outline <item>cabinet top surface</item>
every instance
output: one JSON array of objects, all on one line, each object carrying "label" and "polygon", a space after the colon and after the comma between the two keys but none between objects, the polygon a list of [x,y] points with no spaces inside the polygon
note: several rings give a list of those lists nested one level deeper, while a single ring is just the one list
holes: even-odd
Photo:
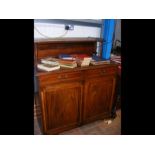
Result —
[{"label": "cabinet top surface", "polygon": [[100,68],[113,67],[118,67],[118,64],[117,64],[113,62],[112,62],[109,64],[98,65],[92,66],[78,67],[72,69],[68,68],[61,68],[61,69],[48,72],[46,71],[42,71],[37,69],[36,74],[35,72],[35,76],[41,76],[51,74],[59,73],[72,72],[77,71],[88,70]]},{"label": "cabinet top surface", "polygon": [[101,43],[102,39],[100,38],[93,38],[90,37],[86,38],[53,38],[49,39],[51,38],[47,39],[36,39],[35,38],[34,43],[51,43],[54,42],[52,43],[59,42],[93,42],[100,41]]}]

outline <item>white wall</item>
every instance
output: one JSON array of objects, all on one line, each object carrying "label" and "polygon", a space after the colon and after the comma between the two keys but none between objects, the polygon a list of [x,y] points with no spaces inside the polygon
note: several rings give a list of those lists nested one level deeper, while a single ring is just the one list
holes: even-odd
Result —
[{"label": "white wall", "polygon": [[115,44],[115,40],[120,40],[121,42],[121,20],[119,19],[116,20],[115,34],[114,42]]},{"label": "white wall", "polygon": [[[35,23],[34,26],[35,27],[34,30],[34,38],[36,39],[41,38],[45,38],[45,37],[38,33],[35,28],[37,28],[37,30],[43,34],[49,37],[53,37],[52,38],[61,36],[61,35],[65,34],[66,30],[65,29],[65,25],[61,24],[55,24],[39,23]],[[98,37],[96,38],[100,37],[100,34],[101,28],[96,27],[80,26],[76,26],[75,24],[74,29],[75,30],[69,30],[67,34],[64,36],[62,37]]]}]

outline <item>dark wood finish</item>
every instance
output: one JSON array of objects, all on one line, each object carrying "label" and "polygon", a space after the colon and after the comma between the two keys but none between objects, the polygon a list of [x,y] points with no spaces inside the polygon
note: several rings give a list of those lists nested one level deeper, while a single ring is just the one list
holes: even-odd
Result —
[{"label": "dark wood finish", "polygon": [[34,95],[34,118],[42,117],[41,116],[41,107],[39,101],[39,95],[40,94],[36,93]]},{"label": "dark wood finish", "polygon": [[84,103],[83,112],[83,123],[87,123],[89,122],[100,118],[104,118],[105,116],[109,116],[110,118],[112,105],[114,89],[115,85],[115,78],[112,76],[102,76],[104,77],[99,77],[94,79],[90,79],[86,80],[84,87],[84,100],[83,105]]},{"label": "dark wood finish", "polygon": [[[52,73],[52,74],[51,73],[51,72],[48,72],[37,70],[37,74],[36,72],[35,76],[40,77],[50,75],[54,75],[54,74],[59,73],[64,74],[69,72],[72,73],[79,71],[87,71],[87,74],[84,75],[88,75],[89,74],[89,70],[93,70],[90,75],[94,76],[95,78],[98,69],[102,69],[103,69],[102,73],[99,74],[101,74],[105,75],[103,74],[108,73],[109,74],[109,71],[111,72],[110,70],[112,69],[114,74],[115,72],[116,74],[117,69],[116,65],[117,66],[115,63],[111,62],[110,64],[101,65],[93,66],[92,65],[85,67],[77,67],[73,69],[67,68],[63,68],[62,70],[62,68],[59,70],[52,71]],[[106,72],[104,73],[103,73],[105,69],[107,71],[108,71],[108,72]],[[99,70],[99,72],[102,71],[100,70]],[[83,74],[82,76],[84,76]],[[95,74],[92,74],[93,73]]]},{"label": "dark wood finish", "polygon": [[40,43],[38,44],[46,43],[44,44],[51,43],[72,43],[83,42],[81,43],[86,42],[97,42],[95,41],[103,42],[103,39],[101,38],[95,38],[90,37],[86,38],[55,38],[51,39],[53,38],[49,39],[35,39],[34,43]]},{"label": "dark wood finish", "polygon": [[[56,134],[83,124],[100,119],[103,119],[111,116],[115,88],[117,69],[117,65],[113,63],[109,64],[96,66],[80,67],[72,69],[61,69],[56,71],[48,72],[37,72],[36,75],[38,79],[39,83],[39,90],[41,102],[42,114],[43,129],[43,133],[48,134]],[[91,41],[82,40],[74,41],[68,40],[63,42],[61,39],[61,45],[57,46],[58,41],[49,41],[43,43],[45,48],[44,52],[40,50],[43,49],[43,44],[38,42],[35,44],[36,48],[36,61],[45,56],[49,56],[50,55],[55,56],[63,51],[69,51],[72,53],[80,52],[92,54],[95,50],[96,44],[95,40]],[[42,52],[47,54],[39,54]],[[48,47],[51,51],[49,52]],[[58,49],[57,51],[54,49]]]},{"label": "dark wood finish", "polygon": [[43,76],[40,76],[40,84],[41,86],[45,85],[45,86],[50,84],[57,83],[72,81],[79,80],[82,78],[82,75],[80,71],[72,72],[70,72],[71,70],[70,71],[63,73],[60,72],[52,74],[48,74]]},{"label": "dark wood finish", "polygon": [[82,87],[81,83],[77,82],[72,82],[68,83],[56,84],[46,86],[41,92],[42,98],[42,103],[43,101],[42,108],[44,112],[43,115],[43,124],[44,132],[46,133],[50,133],[50,132],[54,133],[68,129],[78,126],[79,123],[80,125],[80,112],[82,93]]},{"label": "dark wood finish", "polygon": [[102,68],[98,68],[94,67],[96,68],[90,70],[90,69],[85,71],[85,76],[86,78],[90,78],[101,77],[105,75],[114,75],[112,74],[116,73],[117,69],[116,68],[112,66],[112,67],[109,65],[108,65],[105,67],[104,68],[102,64]]},{"label": "dark wood finish", "polygon": [[59,39],[47,39],[35,40],[34,44],[35,56],[35,63],[37,63],[37,59],[38,60],[45,57],[50,56],[54,56],[54,57],[58,56],[58,55],[63,53],[70,54],[81,53],[85,53],[91,55],[94,53],[96,53],[96,45],[97,47],[96,41],[102,42],[102,39],[92,38],[64,38],[66,39],[61,38]]}]

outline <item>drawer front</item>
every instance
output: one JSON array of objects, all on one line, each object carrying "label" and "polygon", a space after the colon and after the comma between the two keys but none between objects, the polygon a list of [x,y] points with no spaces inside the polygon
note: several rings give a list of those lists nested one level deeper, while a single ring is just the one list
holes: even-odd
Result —
[{"label": "drawer front", "polygon": [[73,80],[80,80],[82,77],[82,75],[80,71],[78,72],[70,72],[64,73],[66,72],[62,73],[54,73],[47,75],[40,76],[39,79],[40,85],[45,85],[53,83],[61,82],[65,82]]},{"label": "drawer front", "polygon": [[106,68],[93,69],[85,71],[85,78],[102,77],[100,76],[112,75],[117,73],[117,68],[115,67],[104,67]]}]

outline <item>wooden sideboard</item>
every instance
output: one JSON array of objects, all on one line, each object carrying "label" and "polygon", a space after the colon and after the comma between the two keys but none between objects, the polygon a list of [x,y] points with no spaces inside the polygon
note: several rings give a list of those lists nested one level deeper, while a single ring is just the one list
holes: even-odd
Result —
[{"label": "wooden sideboard", "polygon": [[[112,114],[112,110],[115,92],[116,81],[117,67],[115,63],[110,64],[84,67],[79,67],[72,69],[61,69],[56,71],[48,72],[43,72],[37,71],[35,76],[37,77],[39,86],[39,92],[42,114],[42,124],[44,134],[56,134],[79,126],[93,121],[106,118],[110,118]],[[93,39],[60,39],[56,40],[39,40],[35,41],[35,58],[36,64],[39,59],[48,56],[56,56],[61,53],[66,53],[70,54],[77,53],[86,53],[92,55],[96,50],[96,42],[99,40]]]}]

